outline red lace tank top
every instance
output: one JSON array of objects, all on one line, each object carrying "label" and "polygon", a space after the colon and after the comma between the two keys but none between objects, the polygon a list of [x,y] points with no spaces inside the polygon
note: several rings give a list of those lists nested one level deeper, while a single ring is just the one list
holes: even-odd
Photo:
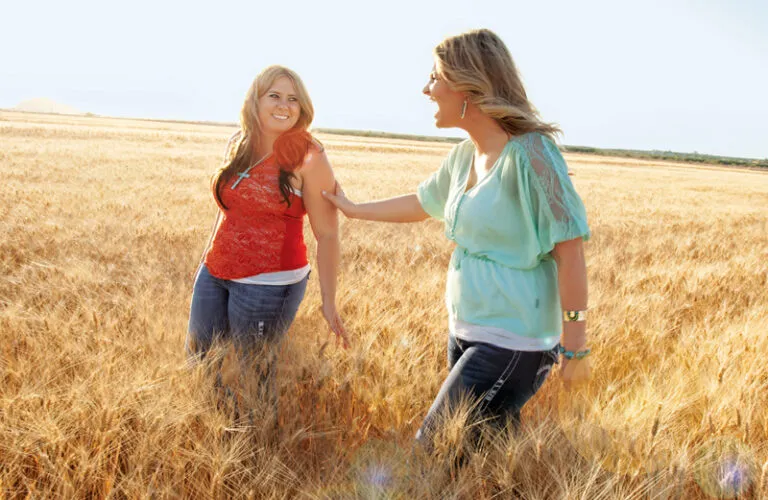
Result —
[{"label": "red lace tank top", "polygon": [[248,172],[248,177],[242,178],[233,191],[232,187],[240,178],[237,174],[221,187],[220,196],[227,209],[222,210],[222,216],[205,259],[205,264],[212,275],[221,279],[238,279],[264,273],[293,270],[307,265],[307,252],[303,235],[303,217],[306,213],[302,197],[290,192],[290,208],[285,202],[279,188],[280,153],[276,150],[274,154]]}]

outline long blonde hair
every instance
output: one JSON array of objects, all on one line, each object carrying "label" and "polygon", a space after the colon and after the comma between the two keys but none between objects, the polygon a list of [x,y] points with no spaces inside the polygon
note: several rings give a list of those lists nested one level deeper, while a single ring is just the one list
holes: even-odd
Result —
[{"label": "long blonde hair", "polygon": [[435,47],[434,52],[437,73],[445,79],[454,90],[465,93],[470,101],[484,113],[496,120],[503,129],[512,135],[519,135],[531,132],[539,132],[553,139],[555,134],[562,133],[557,125],[543,122],[533,104],[529,101],[520,76],[509,51],[501,39],[489,29],[478,29],[447,38]]},{"label": "long blonde hair", "polygon": [[[246,169],[251,165],[254,146],[258,144],[261,134],[261,125],[258,118],[259,112],[258,101],[269,89],[278,77],[284,76],[290,79],[295,87],[297,100],[300,106],[300,117],[290,132],[295,132],[300,135],[308,134],[308,130],[314,118],[314,108],[306,88],[297,73],[285,67],[277,65],[273,65],[264,69],[257,75],[246,94],[243,106],[240,113],[240,130],[233,136],[228,145],[224,161],[212,178],[212,186],[215,198],[220,206],[226,209],[220,194],[221,188],[238,172]],[[291,171],[296,165],[281,165],[279,181],[281,192],[285,200],[289,205],[290,180],[294,175]],[[275,149],[276,154],[280,146],[276,140]],[[294,135],[287,132],[281,135]]]}]

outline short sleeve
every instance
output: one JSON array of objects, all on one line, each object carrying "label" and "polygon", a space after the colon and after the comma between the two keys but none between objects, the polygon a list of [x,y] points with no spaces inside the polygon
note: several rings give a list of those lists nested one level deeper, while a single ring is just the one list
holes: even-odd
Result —
[{"label": "short sleeve", "polygon": [[448,199],[451,183],[451,176],[453,160],[457,148],[454,148],[448,156],[443,161],[440,168],[418,186],[417,191],[417,197],[424,211],[430,216],[439,220],[443,220],[445,206]]},{"label": "short sleeve", "polygon": [[529,195],[540,248],[542,254],[550,253],[557,243],[581,237],[585,241],[589,239],[590,235],[585,208],[568,175],[568,168],[560,151],[553,141],[540,134],[532,134],[526,148],[529,170]]}]

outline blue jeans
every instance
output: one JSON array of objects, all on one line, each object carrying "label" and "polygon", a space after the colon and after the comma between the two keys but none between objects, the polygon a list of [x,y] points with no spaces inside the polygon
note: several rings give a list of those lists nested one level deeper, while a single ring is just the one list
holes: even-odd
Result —
[{"label": "blue jeans", "polygon": [[[243,401],[243,398],[269,399],[276,408],[277,400],[274,359],[276,350],[294,318],[305,293],[308,277],[297,283],[289,285],[260,285],[246,284],[215,278],[203,264],[198,271],[193,289],[187,337],[185,347],[188,356],[195,361],[202,360],[216,341],[229,344],[233,347],[239,366],[226,370],[230,377],[221,374],[222,365],[218,362],[217,386],[228,394],[234,391],[236,415],[238,404],[253,407],[254,401]],[[257,392],[243,389],[246,387],[256,388]]]},{"label": "blue jeans", "polygon": [[231,341],[240,347],[246,347],[264,342],[279,342],[294,319],[305,293],[308,277],[300,282],[290,285],[255,285],[239,283],[214,277],[208,271],[204,264],[199,269],[194,285],[189,320],[187,341],[185,347],[188,355],[204,357],[215,340]]},{"label": "blue jeans", "polygon": [[525,351],[509,350],[483,343],[464,341],[449,334],[448,345],[448,364],[451,371],[443,383],[416,436],[417,440],[429,448],[437,426],[463,399],[476,404],[472,416],[473,420],[488,422],[499,427],[508,422],[517,428],[520,422],[520,411],[524,405],[540,388],[558,359],[558,347],[545,351]]}]

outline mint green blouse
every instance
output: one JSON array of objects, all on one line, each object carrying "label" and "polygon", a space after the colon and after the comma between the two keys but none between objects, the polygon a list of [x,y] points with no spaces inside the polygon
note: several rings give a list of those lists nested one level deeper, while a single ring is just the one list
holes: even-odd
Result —
[{"label": "mint green blouse", "polygon": [[423,209],[431,216],[445,222],[445,235],[457,245],[451,258],[447,279],[446,302],[450,320],[502,330],[526,338],[558,338],[563,330],[556,264],[550,253],[556,243],[580,237],[587,241],[590,235],[584,206],[568,175],[568,168],[558,148],[552,140],[538,132],[511,138],[490,171],[465,193],[475,150],[473,142],[466,140],[454,147],[437,171],[418,186],[417,195]]}]

